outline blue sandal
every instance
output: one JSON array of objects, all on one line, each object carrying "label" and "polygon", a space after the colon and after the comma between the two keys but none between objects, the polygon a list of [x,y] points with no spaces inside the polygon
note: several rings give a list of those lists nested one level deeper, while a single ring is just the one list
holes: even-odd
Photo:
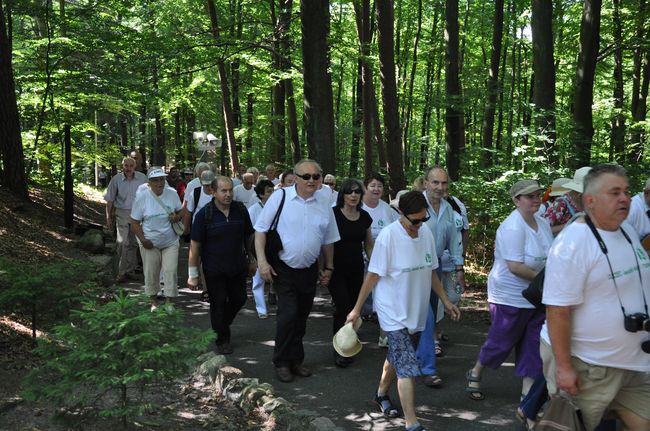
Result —
[{"label": "blue sandal", "polygon": [[399,416],[399,412],[395,406],[392,403],[390,399],[387,395],[380,396],[376,395],[374,401],[384,415],[389,418],[395,418]]}]

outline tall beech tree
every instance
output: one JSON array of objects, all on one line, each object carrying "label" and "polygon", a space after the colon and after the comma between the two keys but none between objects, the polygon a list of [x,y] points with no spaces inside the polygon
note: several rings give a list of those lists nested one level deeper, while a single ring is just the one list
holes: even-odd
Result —
[{"label": "tall beech tree", "polygon": [[304,111],[306,138],[310,157],[318,160],[325,172],[335,172],[335,143],[332,84],[329,69],[329,24],[330,20],[329,7],[329,0],[302,0],[300,4],[300,12],[302,27],[302,52],[304,75]]},{"label": "tall beech tree", "polygon": [[460,173],[461,154],[464,150],[464,116],[462,105],[461,85],[459,74],[459,45],[458,0],[446,0],[445,11],[446,28],[445,37],[446,47],[445,54],[446,74],[445,72],[446,103],[445,123],[446,163],[449,175],[452,180],[458,180]]},{"label": "tall beech tree", "polygon": [[538,154],[548,157],[548,163],[551,167],[556,165],[558,158],[555,146],[556,137],[555,126],[555,82],[556,76],[554,58],[553,33],[552,29],[553,11],[551,0],[532,0],[531,24],[533,48],[533,70],[534,74],[533,93],[533,99],[535,123],[535,134],[538,138],[537,142]]},{"label": "tall beech tree", "polygon": [[387,169],[390,182],[389,186],[390,196],[395,196],[398,191],[406,187],[406,182],[403,163],[398,108],[397,91],[394,56],[394,5],[392,0],[378,0],[377,5],[377,21],[378,43],[380,66],[380,78],[381,76],[384,120],[384,127],[386,138],[387,162]]},{"label": "tall beech tree", "polygon": [[[225,132],[230,156],[230,164],[231,172],[237,172],[239,167],[238,153],[236,145],[234,130],[234,120],[231,101],[229,83],[225,62],[221,55],[217,59],[217,64],[220,83],[223,115],[224,119]],[[211,33],[216,42],[220,43],[219,21],[215,5],[214,0],[208,0],[208,10],[210,18],[211,28]]]},{"label": "tall beech tree", "polygon": [[594,131],[593,124],[593,110],[592,112],[594,78],[600,38],[600,25],[602,0],[584,0],[580,34],[580,49],[577,63],[572,115],[574,124],[572,136],[573,146],[573,157],[569,158],[570,165],[575,168],[590,165]]},{"label": "tall beech tree", "polygon": [[494,3],[494,13],[492,43],[490,59],[490,66],[488,76],[486,83],[487,90],[483,122],[482,127],[482,146],[485,151],[484,155],[481,159],[484,166],[492,166],[492,158],[494,126],[494,121],[498,92],[500,55],[502,46],[503,32],[504,0],[496,0]]},{"label": "tall beech tree", "polygon": [[[12,64],[12,50],[5,15],[5,7],[2,0],[0,0],[0,151],[2,158],[2,167],[0,174],[2,184],[7,187],[10,192],[23,199],[28,199],[28,194],[19,116],[18,112]],[[11,9],[7,8],[9,15]]]}]

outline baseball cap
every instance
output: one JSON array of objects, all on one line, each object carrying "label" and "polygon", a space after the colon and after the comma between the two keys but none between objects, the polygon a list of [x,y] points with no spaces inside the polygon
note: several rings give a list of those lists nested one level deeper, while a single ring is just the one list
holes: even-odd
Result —
[{"label": "baseball cap", "polygon": [[148,179],[156,178],[161,177],[165,177],[168,175],[160,168],[151,168],[148,172],[148,176],[147,174]]},{"label": "baseball cap", "polygon": [[511,187],[509,192],[511,197],[515,197],[524,194],[526,194],[543,189],[536,180],[528,179],[524,179],[518,181]]},{"label": "baseball cap", "polygon": [[202,172],[200,177],[200,181],[202,185],[211,185],[215,178],[215,174],[211,170],[207,170]]}]

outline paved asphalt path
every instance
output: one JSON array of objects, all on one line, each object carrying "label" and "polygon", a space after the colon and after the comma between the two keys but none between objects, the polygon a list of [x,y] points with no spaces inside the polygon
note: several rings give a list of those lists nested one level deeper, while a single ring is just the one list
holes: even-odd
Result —
[{"label": "paved asphalt path", "polygon": [[[403,419],[387,419],[379,412],[371,400],[377,387],[386,350],[377,346],[378,324],[365,321],[358,333],[364,346],[352,365],[344,369],[336,368],[333,363],[332,334],[332,310],[331,299],[326,289],[318,289],[308,324],[304,342],[306,354],[305,364],[313,371],[313,377],[297,379],[291,383],[282,383],[275,378],[273,365],[271,361],[275,334],[275,306],[270,306],[270,319],[262,320],[257,317],[249,286],[248,301],[231,326],[234,354],[227,356],[229,363],[243,371],[246,377],[255,377],[274,386],[276,394],[295,404],[296,408],[312,410],[328,418],[345,430],[402,430],[404,425]],[[469,400],[464,390],[466,383],[464,376],[475,360],[488,329],[488,324],[482,319],[466,319],[459,322],[443,321],[443,328],[451,339],[445,344],[445,356],[438,361],[438,368],[445,385],[439,389],[431,389],[416,381],[416,394],[417,414],[422,424],[429,430],[523,430],[522,426],[514,416],[522,384],[514,374],[514,365],[511,357],[499,370],[485,370],[483,377],[483,387],[486,399],[482,401]],[[200,293],[184,288],[187,269],[187,246],[180,250],[179,274],[180,294],[179,302],[185,309],[189,325],[209,329],[208,304],[200,301]],[[398,405],[397,390],[394,384],[389,396]]]}]

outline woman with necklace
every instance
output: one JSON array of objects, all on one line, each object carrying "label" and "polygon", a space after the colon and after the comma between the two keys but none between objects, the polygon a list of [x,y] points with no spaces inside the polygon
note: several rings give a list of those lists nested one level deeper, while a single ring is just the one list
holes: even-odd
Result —
[{"label": "woman with necklace", "polygon": [[510,195],[516,208],[500,225],[496,235],[494,264],[488,277],[488,304],[492,322],[486,340],[481,349],[476,364],[466,373],[467,385],[465,389],[469,397],[474,400],[483,400],[484,396],[480,384],[482,373],[485,367],[495,369],[503,363],[514,347],[515,351],[515,372],[518,377],[522,377],[522,397],[526,395],[535,379],[542,374],[542,364],[539,351],[540,331],[545,317],[543,311],[538,310],[522,296],[522,292],[544,266],[553,238],[549,224],[536,214],[541,203],[541,188],[536,180],[518,180],[510,189]]},{"label": "woman with necklace", "polygon": [[[341,239],[334,244],[334,266],[335,270],[329,285],[329,289],[335,306],[333,322],[333,334],[337,333],[344,323],[347,315],[352,309],[358,296],[364,276],[364,261],[363,252],[370,257],[374,243],[370,227],[372,223],[370,215],[361,208],[364,191],[360,182],[353,179],[347,179],[342,184],[338,195],[334,213]],[[335,350],[334,355],[335,366],[345,368],[352,362],[352,358],[341,357]]]}]

